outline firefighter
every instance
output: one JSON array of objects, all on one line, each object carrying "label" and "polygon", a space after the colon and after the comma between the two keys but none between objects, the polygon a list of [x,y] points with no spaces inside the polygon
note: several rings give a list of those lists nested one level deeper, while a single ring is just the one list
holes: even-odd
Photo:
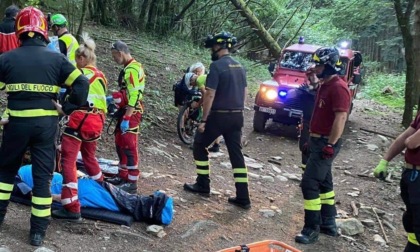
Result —
[{"label": "firefighter", "polygon": [[118,186],[125,191],[132,193],[137,193],[137,184],[140,174],[138,166],[138,137],[140,124],[143,112],[143,95],[145,84],[145,74],[142,65],[134,59],[131,55],[127,44],[121,41],[116,41],[112,46],[111,50],[113,59],[116,63],[124,66],[119,75],[118,82],[120,90],[113,94],[116,104],[120,109],[117,113],[118,121],[115,133],[115,140],[116,148],[119,159],[119,175],[113,178],[107,181]]},{"label": "firefighter", "polygon": [[[318,88],[312,119],[310,123],[310,136],[308,144],[309,152],[309,156],[301,183],[304,200],[304,212],[305,210],[304,227],[300,234],[295,237],[295,241],[299,243],[309,244],[317,241],[320,232],[330,236],[338,236],[335,219],[336,212],[331,169],[333,161],[340,149],[342,141],[341,137],[345,124],[350,106],[350,92],[346,84],[337,74],[340,65],[338,49],[331,47],[325,47],[319,49],[314,53],[313,58],[315,65],[311,70],[309,76],[312,85]],[[323,80],[322,84],[318,83],[319,79]]]},{"label": "firefighter", "polygon": [[199,193],[209,197],[210,189],[210,174],[208,152],[207,148],[218,136],[223,135],[229,154],[233,170],[236,190],[236,197],[230,197],[227,202],[245,209],[251,208],[251,203],[248,190],[248,181],[247,170],[241,148],[241,136],[244,123],[244,117],[243,112],[244,108],[245,96],[247,89],[246,75],[245,70],[242,65],[231,57],[229,53],[236,41],[232,34],[227,32],[222,32],[208,37],[205,41],[205,48],[211,48],[212,63],[206,81],[206,90],[203,100],[203,114],[202,119],[198,127],[198,131],[195,135],[193,153],[197,170],[196,184],[184,184],[184,189],[190,192]]},{"label": "firefighter", "polygon": [[53,102],[57,100],[59,89],[58,83],[65,83],[72,91],[61,107],[68,114],[74,107],[78,107],[86,103],[88,91],[88,81],[63,55],[55,53],[47,49],[48,35],[47,20],[41,11],[33,7],[27,7],[20,11],[16,19],[16,34],[21,43],[21,47],[3,54],[0,58],[0,88],[5,89],[8,95],[7,112],[9,116],[9,122],[4,126],[3,139],[0,149],[0,224],[4,221],[15,178],[22,161],[23,156],[28,145],[32,156],[34,185],[33,192],[30,226],[30,244],[37,246],[42,244],[50,218],[52,200],[49,187],[55,165],[55,142],[58,126],[58,113]]},{"label": "firefighter", "polygon": [[56,37],[57,35],[59,39],[59,48],[61,53],[64,54],[73,65],[76,66],[75,53],[79,46],[78,42],[74,36],[68,32],[67,25],[68,23],[65,17],[61,14],[56,14],[51,17],[51,29]]},{"label": "firefighter", "polygon": [[69,117],[69,121],[63,133],[61,145],[62,171],[64,179],[61,201],[64,208],[60,210],[56,210],[51,213],[54,218],[81,221],[80,203],[78,197],[76,160],[80,149],[85,169],[88,175],[94,180],[99,182],[103,181],[103,176],[95,155],[97,145],[97,141],[101,135],[107,111],[106,101],[107,87],[107,80],[102,72],[96,68],[95,42],[84,32],[82,36],[84,41],[76,51],[76,60],[77,66],[89,80],[89,92],[86,104],[71,113]]},{"label": "firefighter", "polygon": [[405,150],[405,168],[403,171],[400,182],[401,192],[401,196],[406,207],[406,210],[403,214],[402,220],[405,231],[408,233],[408,241],[406,246],[404,252],[420,252],[420,179],[419,175],[420,167],[420,111],[409,127],[401,134],[397,138],[391,145],[388,150],[374,170],[374,176],[383,179],[387,176],[388,172],[387,167],[389,162],[400,153]]},{"label": "firefighter", "polygon": [[6,52],[14,49],[18,47],[18,40],[15,33],[15,19],[19,11],[19,8],[15,5],[11,5],[5,9],[5,17],[0,25],[0,55]]}]

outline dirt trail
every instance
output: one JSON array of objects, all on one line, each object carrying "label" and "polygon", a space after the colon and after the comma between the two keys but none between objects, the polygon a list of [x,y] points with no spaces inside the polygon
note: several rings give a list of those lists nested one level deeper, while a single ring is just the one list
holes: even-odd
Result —
[{"label": "dirt trail", "polygon": [[[283,183],[275,176],[287,173],[300,175],[299,163],[300,159],[294,128],[273,124],[269,125],[267,134],[257,134],[252,131],[252,110],[245,111],[246,123],[244,131],[244,153],[265,166],[261,169],[248,168],[253,175],[250,179],[250,189],[253,205],[250,211],[241,210],[227,204],[227,196],[234,193],[233,175],[228,165],[227,149],[222,145],[223,156],[211,159],[212,169],[211,177],[214,193],[209,199],[183,192],[182,183],[194,181],[195,176],[191,150],[186,146],[181,144],[174,131],[170,133],[156,128],[143,133],[141,141],[141,169],[146,178],[142,178],[139,183],[140,193],[149,194],[158,189],[162,190],[174,197],[176,210],[174,222],[164,229],[167,234],[164,238],[158,238],[146,233],[146,223],[135,223],[130,228],[111,224],[86,220],[81,224],[71,224],[53,220],[50,225],[44,247],[56,251],[214,251],[236,245],[268,239],[279,240],[305,251],[402,251],[406,241],[401,221],[403,203],[399,196],[398,179],[391,183],[380,182],[372,177],[360,177],[356,174],[369,174],[379,160],[386,141],[376,135],[359,131],[360,126],[396,136],[401,130],[398,125],[401,116],[367,100],[358,100],[346,128],[344,145],[334,164],[335,168],[333,172],[338,209],[351,214],[350,202],[354,201],[369,206],[373,206],[393,215],[392,225],[397,229],[385,228],[390,241],[389,247],[381,247],[373,242],[374,234],[381,234],[378,223],[369,211],[361,211],[358,220],[371,219],[375,221],[374,227],[366,228],[364,233],[353,237],[355,241],[349,241],[343,237],[332,238],[321,235],[319,242],[313,245],[302,245],[294,243],[294,237],[301,229],[303,222],[303,202],[298,181],[290,179]],[[37,249],[27,244],[30,211],[29,207],[11,203],[6,220],[0,230],[0,246],[4,246],[13,251],[33,251]],[[101,140],[99,156],[107,158],[116,158],[113,149],[112,137],[106,136]],[[281,155],[280,165],[268,163],[268,158]],[[361,192],[356,198],[346,194],[357,189]],[[366,144],[374,144],[378,150],[368,150]],[[263,216],[265,210],[272,210],[274,216]],[[153,153],[157,148],[166,153]]]}]

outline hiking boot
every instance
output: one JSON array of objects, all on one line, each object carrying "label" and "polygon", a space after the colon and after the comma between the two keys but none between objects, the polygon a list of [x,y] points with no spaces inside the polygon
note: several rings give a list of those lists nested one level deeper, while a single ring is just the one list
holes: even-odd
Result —
[{"label": "hiking boot", "polygon": [[237,199],[237,197],[229,197],[228,199],[228,203],[229,203],[244,209],[247,210],[251,208],[251,204],[249,199],[247,200],[241,199]]},{"label": "hiking boot", "polygon": [[185,183],[184,186],[184,190],[189,192],[198,193],[204,196],[210,197],[210,187],[206,187],[199,184],[198,183],[190,184]]},{"label": "hiking boot", "polygon": [[213,146],[209,148],[208,149],[209,152],[219,152],[220,150],[220,145],[218,144],[213,144]]},{"label": "hiking boot", "polygon": [[118,186],[117,187],[122,190],[128,193],[133,194],[137,194],[137,183],[129,182],[125,182],[127,183],[124,183]]},{"label": "hiking boot", "polygon": [[64,209],[57,210],[53,210],[51,214],[52,214],[52,217],[56,219],[60,219],[72,222],[80,222],[82,221],[81,214],[68,211],[63,208]]},{"label": "hiking boot", "polygon": [[320,225],[320,232],[329,236],[335,237],[339,236],[335,220],[335,217],[322,217],[322,225]]},{"label": "hiking boot", "polygon": [[32,233],[31,231],[29,238],[30,240],[30,244],[34,246],[38,246],[42,245],[43,241],[45,237],[45,233],[37,232]]},{"label": "hiking boot", "polygon": [[121,177],[118,176],[111,178],[104,180],[109,183],[117,186],[123,184],[125,182]]},{"label": "hiking boot", "polygon": [[319,226],[318,226],[314,228],[304,227],[300,234],[298,234],[295,238],[295,242],[305,244],[311,244],[317,241],[318,241],[319,235]]}]

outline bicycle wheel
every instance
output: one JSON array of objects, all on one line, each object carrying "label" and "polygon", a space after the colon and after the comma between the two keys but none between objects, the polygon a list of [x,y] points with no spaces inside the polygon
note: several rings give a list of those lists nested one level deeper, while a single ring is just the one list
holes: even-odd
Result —
[{"label": "bicycle wheel", "polygon": [[182,108],[178,115],[177,122],[177,129],[178,135],[182,142],[186,144],[191,144],[193,141],[196,129],[197,126],[195,121],[189,117],[191,110],[192,109],[186,103]]}]

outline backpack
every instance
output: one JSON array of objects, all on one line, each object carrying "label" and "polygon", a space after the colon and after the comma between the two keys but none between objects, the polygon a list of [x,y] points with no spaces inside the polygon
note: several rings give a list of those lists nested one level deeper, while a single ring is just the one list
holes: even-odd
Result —
[{"label": "backpack", "polygon": [[181,80],[174,84],[172,89],[174,92],[174,106],[180,106],[184,105],[185,102],[188,94],[190,93],[189,89],[185,82],[185,75],[184,75]]}]

